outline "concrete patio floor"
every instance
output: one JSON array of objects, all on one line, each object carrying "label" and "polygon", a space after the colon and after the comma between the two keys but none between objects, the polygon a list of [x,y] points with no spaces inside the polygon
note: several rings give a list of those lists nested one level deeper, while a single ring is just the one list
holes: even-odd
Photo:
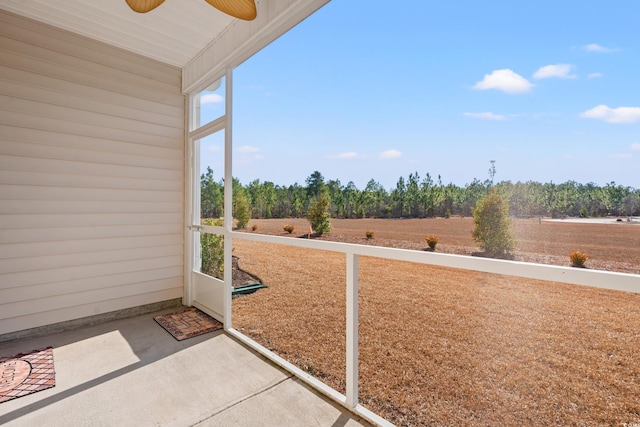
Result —
[{"label": "concrete patio floor", "polygon": [[56,375],[55,387],[0,404],[0,425],[19,426],[303,426],[369,426],[366,422],[311,389],[287,372],[279,368],[222,331],[217,331],[178,342],[153,320],[153,316],[178,310],[174,308],[132,318],[116,320],[50,335],[0,343],[0,356],[9,356],[51,346],[53,350]]}]

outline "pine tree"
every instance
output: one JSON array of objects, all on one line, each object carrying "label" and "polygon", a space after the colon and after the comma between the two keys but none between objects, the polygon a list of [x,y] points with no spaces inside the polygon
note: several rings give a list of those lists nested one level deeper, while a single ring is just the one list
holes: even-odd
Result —
[{"label": "pine tree", "polygon": [[312,203],[307,212],[307,217],[314,232],[318,235],[330,232],[332,228],[331,221],[331,217],[329,211],[330,200],[326,191],[322,191],[316,201]]},{"label": "pine tree", "polygon": [[236,224],[237,228],[242,229],[246,227],[250,219],[249,205],[243,191],[241,189],[237,194],[235,200],[235,209],[234,216],[237,222]]}]

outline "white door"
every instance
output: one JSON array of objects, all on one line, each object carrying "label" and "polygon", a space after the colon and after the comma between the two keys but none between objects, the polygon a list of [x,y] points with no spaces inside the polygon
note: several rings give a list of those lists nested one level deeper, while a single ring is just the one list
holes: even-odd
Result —
[{"label": "white door", "polygon": [[223,321],[224,315],[224,296],[225,292],[224,275],[224,178],[224,154],[225,134],[224,130],[220,130],[194,142],[194,169],[198,173],[194,177],[193,190],[194,200],[191,218],[190,230],[192,235],[193,264],[190,273],[190,304],[205,312],[218,320]]}]

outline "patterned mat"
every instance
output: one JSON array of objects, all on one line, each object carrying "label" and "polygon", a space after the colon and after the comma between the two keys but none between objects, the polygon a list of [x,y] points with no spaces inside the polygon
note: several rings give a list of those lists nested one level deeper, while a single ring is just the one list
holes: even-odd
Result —
[{"label": "patterned mat", "polygon": [[0,357],[0,403],[53,387],[55,386],[55,373],[52,348],[51,347],[41,350],[36,350],[26,354],[20,354],[10,357]]},{"label": "patterned mat", "polygon": [[192,307],[182,312],[171,313],[154,317],[155,321],[172,335],[175,339],[179,341],[217,330],[222,329],[224,325],[196,308]]}]

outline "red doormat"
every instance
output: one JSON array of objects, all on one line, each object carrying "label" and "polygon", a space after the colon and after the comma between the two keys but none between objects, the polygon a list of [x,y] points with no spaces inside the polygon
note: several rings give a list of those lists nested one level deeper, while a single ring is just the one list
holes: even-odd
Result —
[{"label": "red doormat", "polygon": [[192,307],[182,312],[171,313],[154,317],[155,321],[179,341],[217,330],[222,329],[224,325],[196,308]]},{"label": "red doormat", "polygon": [[41,350],[36,350],[27,354],[20,354],[10,357],[0,357],[0,403],[53,387],[55,386],[55,374],[52,347]]}]

